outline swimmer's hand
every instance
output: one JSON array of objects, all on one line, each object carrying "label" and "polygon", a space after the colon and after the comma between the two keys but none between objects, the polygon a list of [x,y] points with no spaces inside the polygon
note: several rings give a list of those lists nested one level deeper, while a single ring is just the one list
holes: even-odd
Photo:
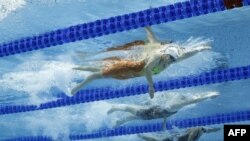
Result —
[{"label": "swimmer's hand", "polygon": [[187,56],[191,56],[195,54],[196,53],[206,50],[210,50],[211,48],[211,46],[205,45],[206,46],[201,46],[193,48],[186,48],[183,50],[186,57]]},{"label": "swimmer's hand", "polygon": [[149,87],[149,94],[151,99],[155,98],[154,97],[154,95],[155,91],[154,88]]},{"label": "swimmer's hand", "polygon": [[78,85],[71,90],[71,95],[75,95],[80,89],[81,87]]},{"label": "swimmer's hand", "polygon": [[198,47],[195,49],[199,51],[208,50],[212,49],[212,47],[208,45],[204,46]]},{"label": "swimmer's hand", "polygon": [[201,46],[193,48],[184,48],[181,53],[180,58],[177,60],[179,61],[183,60],[192,56],[202,51],[206,50],[210,50],[211,48],[212,47],[208,45],[205,45]]},{"label": "swimmer's hand", "polygon": [[73,89],[71,91],[71,95],[75,95],[77,91]]}]

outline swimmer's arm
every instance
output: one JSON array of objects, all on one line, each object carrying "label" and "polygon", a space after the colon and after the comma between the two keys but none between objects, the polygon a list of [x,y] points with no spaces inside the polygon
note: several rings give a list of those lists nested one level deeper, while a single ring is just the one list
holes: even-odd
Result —
[{"label": "swimmer's arm", "polygon": [[177,110],[187,105],[189,105],[197,103],[205,100],[208,99],[214,98],[218,96],[219,94],[215,92],[209,92],[208,94],[204,95],[199,95],[191,97],[185,96],[183,96],[183,100],[170,106],[172,110]]},{"label": "swimmer's arm", "polygon": [[159,140],[153,137],[151,137],[139,134],[138,137],[146,141],[159,141]]},{"label": "swimmer's arm", "polygon": [[166,129],[167,119],[165,116],[163,119],[163,126],[162,124],[163,128],[163,131],[167,130]]},{"label": "swimmer's arm", "polygon": [[183,54],[180,59],[177,60],[180,61],[190,57],[202,51],[206,50],[210,50],[211,48],[211,46],[207,46],[209,45],[205,46],[202,46],[194,48],[184,48],[183,50]]},{"label": "swimmer's arm", "polygon": [[149,90],[150,98],[153,98],[154,96],[154,89],[152,75],[152,71],[148,69],[146,69],[145,72],[147,81],[149,86]]},{"label": "swimmer's arm", "polygon": [[187,141],[194,141],[197,137],[197,136],[199,133],[198,129],[199,130],[198,128],[191,128],[188,132],[188,136],[189,134],[188,139]]},{"label": "swimmer's arm", "polygon": [[74,52],[76,53],[74,54],[76,54],[78,58],[83,59],[85,59],[90,56],[94,54],[92,54],[82,51],[78,50]]},{"label": "swimmer's arm", "polygon": [[113,51],[120,51],[131,50],[131,49],[140,47],[145,44],[145,42],[141,40],[135,40],[135,41],[128,43],[125,44],[120,46],[112,47],[107,49],[106,52]]},{"label": "swimmer's arm", "polygon": [[121,126],[122,125],[130,121],[136,120],[140,119],[136,116],[132,115],[130,116],[129,116],[123,119],[121,119],[117,121],[116,122],[115,127]]},{"label": "swimmer's arm", "polygon": [[157,39],[156,39],[154,34],[150,26],[149,26],[145,27],[145,29],[147,34],[147,38],[150,43],[154,43],[158,42]]},{"label": "swimmer's arm", "polygon": [[159,57],[157,56],[151,56],[147,62],[147,63],[144,68],[145,69],[145,73],[146,77],[149,87],[149,93],[151,98],[155,97],[154,96],[154,86],[152,76],[152,70],[155,65],[156,67],[156,65],[159,61]]}]

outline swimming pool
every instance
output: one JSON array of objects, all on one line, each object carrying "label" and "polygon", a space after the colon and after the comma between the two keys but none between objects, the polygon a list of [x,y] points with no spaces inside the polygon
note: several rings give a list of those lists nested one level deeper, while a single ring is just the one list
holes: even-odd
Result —
[{"label": "swimming pool", "polygon": [[[35,105],[57,99],[67,97],[62,93],[69,93],[69,89],[75,84],[76,80],[80,80],[90,74],[87,72],[72,71],[72,67],[86,62],[81,62],[76,57],[74,52],[79,50],[87,52],[95,57],[95,53],[110,47],[119,45],[136,40],[143,40],[146,38],[144,28],[139,28],[132,30],[123,32],[62,45],[57,47],[49,48],[1,58],[0,62],[1,64],[0,75],[1,106],[16,105],[25,105],[30,104]],[[181,76],[193,75],[216,69],[224,69],[249,65],[248,52],[248,39],[250,36],[249,21],[249,7],[242,7],[242,8],[171,22],[161,24],[152,26],[152,28],[158,38],[162,40],[171,40],[184,42],[191,37],[201,37],[212,40],[212,50],[199,53],[193,57],[171,66],[163,72],[153,77],[155,81],[167,80],[177,78]],[[174,0],[172,1],[154,0],[146,1],[142,0],[136,1],[94,1],[76,0],[72,1],[62,0],[48,0],[44,1],[20,0],[10,2],[0,1],[1,7],[0,29],[1,43],[6,42],[28,36],[70,26],[128,13],[135,12],[153,7],[157,7],[178,2]],[[0,139],[6,139],[24,136],[36,136],[40,135],[49,136],[56,140],[68,140],[69,134],[78,134],[89,133],[102,129],[111,128],[114,121],[126,115],[122,114],[107,115],[106,113],[113,103],[141,104],[145,104],[149,99],[148,95],[137,95],[132,97],[127,97],[88,103],[79,104],[65,107],[60,107],[52,109],[4,115],[0,115]],[[249,110],[248,98],[249,80],[239,80],[241,81],[230,82],[176,90],[166,92],[161,92],[153,99],[153,103],[165,103],[165,95],[170,95],[173,93],[190,95],[210,91],[216,91],[221,94],[217,98],[186,107],[168,119],[181,119],[205,116],[221,113],[245,110]],[[88,84],[87,88],[100,87],[111,87],[117,88],[142,84],[145,84],[145,78],[140,77],[135,79],[123,80],[106,79],[94,81],[93,83]],[[216,141],[222,140],[222,131],[203,135],[200,140],[208,141],[212,138]],[[129,135],[119,137],[96,139],[94,140],[140,140],[136,135]],[[161,119],[149,121],[138,121],[129,123],[128,125],[146,124],[161,121]]]}]

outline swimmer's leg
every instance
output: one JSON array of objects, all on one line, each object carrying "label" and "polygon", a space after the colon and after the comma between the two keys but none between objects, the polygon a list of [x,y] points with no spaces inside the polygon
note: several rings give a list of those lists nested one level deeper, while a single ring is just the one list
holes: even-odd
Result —
[{"label": "swimmer's leg", "polygon": [[126,50],[130,50],[136,47],[138,47],[142,45],[145,45],[145,42],[141,40],[135,40],[135,41],[128,43],[125,44],[120,46],[109,48],[105,51],[117,51],[122,50],[120,51]]},{"label": "swimmer's leg", "polygon": [[139,134],[138,137],[146,141],[159,141],[159,139],[152,137],[147,136],[145,135]]},{"label": "swimmer's leg", "polygon": [[120,120],[116,121],[115,127],[121,126],[123,124],[127,123],[127,122],[140,119],[141,118],[139,118],[135,116],[129,116],[125,118]]},{"label": "swimmer's leg", "polygon": [[80,83],[75,87],[72,89],[71,94],[73,95],[77,92],[88,83],[96,79],[102,78],[103,77],[101,72],[97,72],[95,73],[94,73],[88,76],[84,81]]},{"label": "swimmer's leg", "polygon": [[[83,60],[87,59],[85,58],[95,55],[92,53],[86,52],[78,50],[76,52],[75,50],[75,55],[76,53],[77,57]],[[95,54],[96,54],[96,53],[95,52]]]},{"label": "swimmer's leg", "polygon": [[141,109],[141,107],[139,106],[133,105],[120,104],[112,106],[110,110],[106,113],[109,114],[110,114],[117,111],[123,111],[128,112],[134,115],[136,115],[137,111]]},{"label": "swimmer's leg", "polygon": [[95,67],[77,67],[72,69],[76,70],[87,71],[95,72],[100,71],[100,69]]}]

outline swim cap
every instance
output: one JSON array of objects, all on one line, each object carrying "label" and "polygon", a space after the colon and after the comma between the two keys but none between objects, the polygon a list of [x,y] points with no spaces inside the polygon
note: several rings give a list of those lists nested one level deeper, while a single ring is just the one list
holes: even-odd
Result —
[{"label": "swim cap", "polygon": [[167,48],[165,52],[167,54],[168,54],[174,58],[175,60],[180,56],[179,51],[177,47],[169,47],[171,48]]},{"label": "swim cap", "polygon": [[159,74],[161,71],[162,70],[158,67],[155,67],[151,70],[154,75]]}]

